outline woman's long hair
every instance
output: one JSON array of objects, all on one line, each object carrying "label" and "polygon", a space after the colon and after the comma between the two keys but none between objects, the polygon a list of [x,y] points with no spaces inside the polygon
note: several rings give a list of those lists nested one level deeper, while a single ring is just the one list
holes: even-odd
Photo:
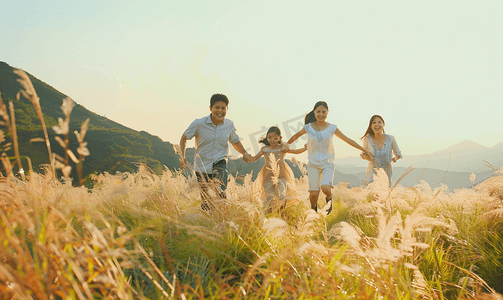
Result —
[{"label": "woman's long hair", "polygon": [[[372,122],[373,124],[374,119],[379,118],[382,120],[384,126],[385,124],[385,122],[383,118],[379,115],[373,115],[370,120],[369,123],[368,127],[365,133],[362,137],[362,139],[367,136],[373,136],[374,134],[374,133],[371,127],[372,127]],[[383,128],[383,132],[384,134],[384,130]]]},{"label": "woman's long hair", "polygon": [[281,136],[281,132],[279,128],[275,126],[273,126],[269,128],[266,134],[266,137],[261,140],[259,140],[259,143],[262,143],[268,146],[270,146],[270,144],[268,140],[267,139],[268,134],[273,132],[275,133],[279,136]]},{"label": "woman's long hair", "polygon": [[315,115],[314,112],[318,106],[324,106],[328,111],[328,104],[324,101],[318,101],[315,105],[312,111],[308,113],[305,117],[305,121],[304,119],[305,125],[316,121]]}]

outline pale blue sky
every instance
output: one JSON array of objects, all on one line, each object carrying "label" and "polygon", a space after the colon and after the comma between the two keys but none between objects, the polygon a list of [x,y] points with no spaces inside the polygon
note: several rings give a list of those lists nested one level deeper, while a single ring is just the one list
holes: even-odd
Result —
[{"label": "pale blue sky", "polygon": [[[347,135],[356,140],[363,134],[372,115],[381,114],[387,122],[386,131],[395,136],[404,154],[431,153],[467,139],[489,146],[503,141],[503,17],[503,1],[453,1],[108,1],[12,1],[2,6],[0,60],[26,70],[90,109],[136,130],[144,130],[177,144],[181,134],[193,119],[207,115],[210,95],[217,92],[228,94],[231,102],[228,117],[233,120],[246,146],[253,149],[250,134],[266,127],[302,116],[319,100],[326,100],[330,107],[329,121],[337,125]],[[357,155],[349,146],[337,144],[338,156]]]}]

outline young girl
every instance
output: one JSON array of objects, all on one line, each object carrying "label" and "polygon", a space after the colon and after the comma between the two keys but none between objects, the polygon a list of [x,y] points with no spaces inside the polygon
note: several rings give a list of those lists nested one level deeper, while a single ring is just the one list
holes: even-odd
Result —
[{"label": "young girl", "polygon": [[[334,158],[334,149],[332,139],[334,135],[341,139],[350,145],[364,152],[370,157],[372,157],[371,153],[362,147],[353,140],[347,137],[340,131],[336,125],[326,122],[328,111],[328,104],[323,101],[319,101],[315,105],[313,110],[305,116],[305,127],[292,136],[286,145],[289,145],[296,141],[298,138],[307,133],[308,135],[307,149],[308,153],[308,162],[307,166],[311,208],[316,211],[320,188],[326,196],[326,202],[332,200],[331,188],[335,169]],[[332,203],[327,214],[332,211]],[[284,148],[288,149],[288,146]]]},{"label": "young girl", "polygon": [[[261,149],[258,154],[252,157],[249,161],[254,162],[264,155],[265,162],[263,167],[256,178],[257,187],[261,192],[264,203],[264,208],[270,212],[280,205],[286,205],[286,201],[293,199],[295,188],[294,173],[284,160],[285,153],[299,154],[305,151],[306,147],[300,149],[283,151],[284,145],[281,140],[281,132],[278,127],[274,126],[267,131],[266,137],[258,142],[265,144]],[[273,203],[273,199],[277,199],[278,203]]]}]

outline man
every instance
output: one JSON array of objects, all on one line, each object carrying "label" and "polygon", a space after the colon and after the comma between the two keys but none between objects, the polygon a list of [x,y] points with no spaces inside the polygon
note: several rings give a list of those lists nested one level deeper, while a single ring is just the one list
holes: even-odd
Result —
[{"label": "man", "polygon": [[220,94],[213,94],[210,100],[210,115],[193,121],[183,134],[180,140],[180,167],[183,171],[188,162],[185,158],[186,141],[196,137],[195,144],[194,168],[198,182],[202,190],[202,195],[203,201],[201,205],[202,209],[206,210],[210,209],[207,202],[210,186],[215,191],[220,198],[226,198],[225,190],[226,190],[228,178],[227,160],[228,154],[228,143],[230,142],[237,152],[243,155],[243,159],[246,163],[250,160],[251,155],[247,153],[239,139],[232,121],[225,118],[228,108],[229,101],[226,95]]}]

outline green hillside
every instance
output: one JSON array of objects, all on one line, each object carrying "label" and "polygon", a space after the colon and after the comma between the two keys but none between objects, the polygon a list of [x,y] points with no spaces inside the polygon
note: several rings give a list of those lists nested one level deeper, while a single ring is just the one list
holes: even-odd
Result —
[{"label": "green hillside", "polygon": [[[178,157],[175,153],[171,143],[163,141],[158,137],[143,131],[138,132],[90,111],[77,103],[72,112],[70,124],[70,148],[74,153],[79,144],[73,132],[76,130],[80,131],[80,127],[86,119],[90,118],[89,129],[85,138],[91,155],[85,158],[83,169],[84,176],[98,172],[132,171],[135,167],[135,162],[145,163],[157,173],[160,174],[165,166],[172,170],[179,166]],[[14,68],[3,62],[0,62],[0,90],[3,101],[7,106],[10,100],[14,103],[20,155],[30,157],[35,170],[40,170],[39,165],[49,163],[46,147],[44,143],[29,143],[30,139],[37,137],[43,137],[42,127],[32,104],[22,96],[17,101],[16,96],[22,86],[17,82],[18,76],[13,73]],[[56,135],[51,126],[57,125],[57,119],[65,117],[61,110],[62,100],[67,96],[27,72],[39,97],[49,134],[52,149],[56,154],[64,156],[63,150],[54,139]],[[76,178],[75,167],[72,165],[72,177]],[[10,156],[15,156],[12,149],[6,153]],[[7,135],[7,129],[2,129]],[[8,136],[6,142],[11,141]],[[23,160],[23,165],[27,161]],[[28,165],[24,165],[25,170]]]}]

